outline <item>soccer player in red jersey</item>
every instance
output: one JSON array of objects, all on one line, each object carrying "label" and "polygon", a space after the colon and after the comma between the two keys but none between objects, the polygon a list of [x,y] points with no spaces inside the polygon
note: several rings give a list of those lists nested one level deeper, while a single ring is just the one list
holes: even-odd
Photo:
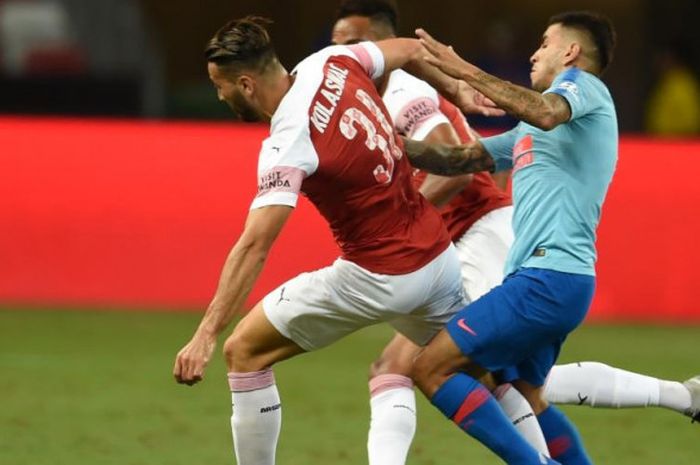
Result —
[{"label": "soccer player in red jersey", "polygon": [[[240,310],[264,264],[267,253],[294,208],[300,192],[307,196],[328,222],[343,255],[327,268],[299,275],[272,291],[241,320],[223,346],[234,407],[231,421],[238,465],[273,465],[281,420],[280,400],[271,366],[280,361],[323,347],[360,328],[386,321],[415,345],[425,345],[465,303],[457,257],[439,213],[412,187],[413,166],[449,175],[493,167],[487,159],[482,166],[464,157],[458,147],[444,157],[427,150],[411,154],[410,162],[372,80],[403,65],[432,69],[420,59],[421,47],[416,39],[397,39],[377,44],[367,42],[350,46],[329,47],[307,57],[289,74],[279,63],[268,34],[259,19],[247,18],[228,23],[212,37],[205,52],[210,77],[221,99],[247,120],[267,120],[271,126],[270,136],[262,143],[258,167],[258,189],[242,234],[226,260],[216,293],[192,338],[177,355],[173,372],[178,383],[193,384],[201,380],[217,341],[217,337]],[[477,93],[472,93],[473,111],[500,113]],[[393,383],[406,385],[407,378],[398,376]]]}]

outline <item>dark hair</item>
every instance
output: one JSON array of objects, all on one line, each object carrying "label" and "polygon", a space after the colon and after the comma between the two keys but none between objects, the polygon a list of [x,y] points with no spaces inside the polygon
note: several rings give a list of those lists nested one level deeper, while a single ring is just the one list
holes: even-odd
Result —
[{"label": "dark hair", "polygon": [[572,11],[555,15],[550,18],[548,25],[559,24],[565,27],[579,30],[587,32],[590,36],[597,50],[598,65],[602,74],[612,61],[616,42],[616,33],[613,25],[609,18],[597,12],[583,11]]},{"label": "dark hair", "polygon": [[245,69],[263,73],[267,67],[277,59],[269,34],[264,26],[272,23],[270,19],[254,16],[248,16],[244,18],[230,21],[220,29],[216,33],[209,41],[204,52],[206,60],[219,66],[232,68],[236,72]]},{"label": "dark hair", "polygon": [[344,0],[341,4],[337,11],[335,20],[337,21],[346,17],[355,16],[368,17],[371,21],[383,24],[391,28],[392,32],[396,33],[398,29],[398,14],[396,8],[386,0]]}]

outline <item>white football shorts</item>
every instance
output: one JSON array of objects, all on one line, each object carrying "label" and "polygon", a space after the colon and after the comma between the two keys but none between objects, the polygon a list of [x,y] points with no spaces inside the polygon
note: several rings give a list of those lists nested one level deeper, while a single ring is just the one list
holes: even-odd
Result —
[{"label": "white football shorts", "polygon": [[472,302],[503,282],[505,264],[508,253],[514,239],[512,224],[513,206],[506,206],[494,210],[486,214],[473,224],[455,244],[461,267],[461,271],[464,288],[468,302]]},{"label": "white football shorts", "polygon": [[280,286],[265,297],[262,303],[265,314],[273,326],[284,336],[290,339],[305,350],[310,351],[324,347],[361,328],[385,321],[418,345],[426,345],[455,313],[467,304],[461,282],[460,266],[454,246],[450,245],[445,251],[419,270],[403,275],[384,275],[371,272],[349,261],[339,258],[331,266],[299,275]]}]

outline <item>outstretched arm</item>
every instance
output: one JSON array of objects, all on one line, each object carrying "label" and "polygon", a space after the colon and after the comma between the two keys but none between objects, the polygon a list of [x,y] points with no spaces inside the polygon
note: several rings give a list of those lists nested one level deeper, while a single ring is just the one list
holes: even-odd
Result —
[{"label": "outstretched arm", "polygon": [[[463,81],[493,101],[496,105],[515,117],[541,129],[549,130],[570,119],[571,115],[571,109],[565,99],[559,95],[550,93],[544,94],[511,83],[500,79],[487,73],[458,56],[453,49],[439,42],[422,29],[418,29],[416,33],[427,51],[424,60],[451,77]],[[461,97],[452,101],[461,107]]]},{"label": "outstretched arm", "polygon": [[462,145],[432,144],[403,138],[407,155],[411,163],[415,167],[440,176],[452,176],[483,171],[492,171],[496,168],[494,161],[479,141],[475,141]]},{"label": "outstretched arm", "polygon": [[427,53],[418,39],[400,38],[394,38],[376,42],[384,57],[385,74],[400,68],[427,82],[446,98],[452,101],[458,100],[460,103],[454,102],[466,113],[481,114],[485,116],[501,116],[506,114],[491,101],[465,83],[446,74],[436,67],[429,64],[423,58]]},{"label": "outstretched arm", "polygon": [[291,206],[273,205],[253,210],[249,213],[243,233],[229,254],[222,271],[216,293],[191,340],[177,355],[173,371],[176,382],[192,385],[201,380],[216,344],[217,336],[232,320],[242,307],[261,271],[267,254],[293,209]]}]

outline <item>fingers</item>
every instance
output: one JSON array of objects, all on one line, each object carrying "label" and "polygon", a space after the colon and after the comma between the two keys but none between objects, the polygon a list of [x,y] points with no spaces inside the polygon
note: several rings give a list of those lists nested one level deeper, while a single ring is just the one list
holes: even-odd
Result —
[{"label": "fingers", "polygon": [[180,353],[176,358],[173,370],[173,375],[177,383],[181,384],[192,385],[196,384],[204,378],[204,372],[205,364],[198,360],[188,356],[187,354]]},{"label": "fingers", "polygon": [[[425,57],[426,61],[430,58],[434,57],[439,58],[443,56],[444,52],[448,50],[446,46],[436,40],[425,31],[420,28],[416,30],[416,35],[419,37],[420,41],[424,48],[428,53]],[[434,62],[430,64],[436,64]]]},{"label": "fingers", "polygon": [[482,113],[484,116],[491,117],[496,117],[505,116],[507,113],[503,110],[495,108],[491,108],[485,107],[482,109]]},{"label": "fingers", "polygon": [[421,28],[417,28],[415,32],[420,41],[423,45],[430,53],[435,55],[441,47],[446,48],[445,46],[431,36],[428,32]]},{"label": "fingers", "polygon": [[484,116],[495,117],[499,116],[503,116],[507,113],[505,111],[498,107],[496,103],[487,97],[480,93],[477,95],[479,96],[478,103],[481,108],[481,111]]},{"label": "fingers", "polygon": [[436,67],[441,68],[442,68],[442,61],[438,58],[437,58],[433,55],[427,55],[425,56],[424,57],[424,61],[429,64]]}]

